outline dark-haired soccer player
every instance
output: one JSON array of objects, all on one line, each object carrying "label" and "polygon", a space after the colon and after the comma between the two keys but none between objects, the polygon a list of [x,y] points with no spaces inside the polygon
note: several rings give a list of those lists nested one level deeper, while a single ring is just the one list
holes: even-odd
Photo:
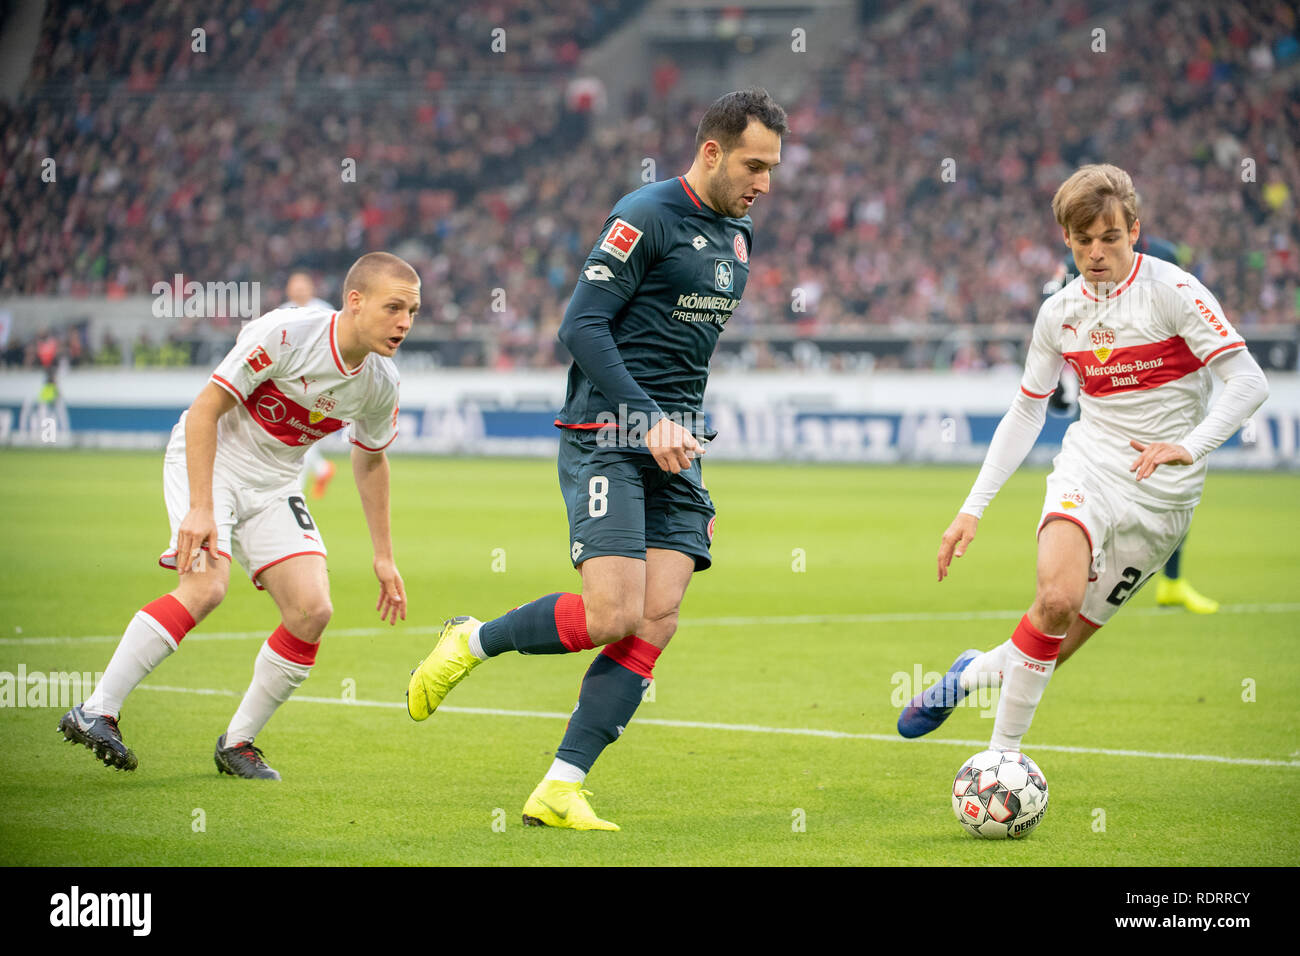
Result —
[{"label": "dark-haired soccer player", "polygon": [[433,652],[411,673],[407,707],[414,720],[426,720],[471,668],[500,653],[549,654],[603,648],[586,672],[578,702],[552,765],[523,807],[524,823],[581,829],[619,829],[593,813],[581,784],[602,750],[625,731],[651,679],[656,660],[675,632],[679,608],[692,573],[709,568],[715,509],[700,474],[701,441],[713,438],[701,413],[711,354],[745,287],[752,245],[751,206],[768,189],[787,126],[783,109],[763,89],[727,93],[710,106],[698,125],[694,162],[685,175],[645,186],[616,203],[582,269],[558,336],[575,358],[568,376],[567,400],[556,423],[562,430],[558,472],[570,523],[569,557],[582,576],[582,592],[550,594],[485,623],[464,616],[448,621]]},{"label": "dark-haired soccer player", "polygon": [[124,743],[118,725],[123,702],[140,681],[177,649],[184,636],[221,603],[227,591],[232,556],[243,565],[251,581],[275,600],[282,621],[256,654],[251,683],[225,733],[218,738],[214,758],[218,771],[247,778],[280,779],[252,741],[276,711],[307,678],[332,611],[323,539],[299,491],[305,449],[324,436],[349,426],[354,475],[374,549],[374,571],[381,585],[377,611],[393,623],[406,616],[404,585],[393,560],[389,514],[389,468],[384,450],[397,435],[398,375],[391,359],[410,329],[420,302],[420,278],[407,262],[387,253],[372,253],[358,259],[346,275],[341,312],[309,306],[277,309],[248,324],[171,434],[164,463],[164,489],[172,540],[158,563],[179,573],[176,587],[135,613],[93,694],[62,717],[58,728],[67,740],[85,745],[109,766],[134,771],[138,758]]}]

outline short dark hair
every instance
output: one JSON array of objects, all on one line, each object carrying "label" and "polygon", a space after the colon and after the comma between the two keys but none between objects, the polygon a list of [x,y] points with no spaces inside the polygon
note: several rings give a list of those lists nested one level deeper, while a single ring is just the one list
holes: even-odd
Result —
[{"label": "short dark hair", "polygon": [[716,100],[704,114],[697,129],[695,147],[697,151],[709,139],[716,140],[725,152],[734,147],[750,123],[752,117],[782,137],[788,132],[786,113],[765,89],[753,88],[726,94]]}]

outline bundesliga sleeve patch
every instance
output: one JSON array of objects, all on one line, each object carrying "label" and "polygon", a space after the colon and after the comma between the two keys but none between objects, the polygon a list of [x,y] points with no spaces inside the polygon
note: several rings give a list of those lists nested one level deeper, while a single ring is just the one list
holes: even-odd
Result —
[{"label": "bundesliga sleeve patch", "polygon": [[268,354],[262,346],[258,346],[256,350],[247,357],[246,361],[253,372],[257,373],[267,368],[272,364],[272,360]]},{"label": "bundesliga sleeve patch", "polygon": [[607,235],[602,240],[599,247],[601,251],[609,253],[622,262],[626,262],[632,252],[641,239],[643,232],[621,218],[615,220]]}]

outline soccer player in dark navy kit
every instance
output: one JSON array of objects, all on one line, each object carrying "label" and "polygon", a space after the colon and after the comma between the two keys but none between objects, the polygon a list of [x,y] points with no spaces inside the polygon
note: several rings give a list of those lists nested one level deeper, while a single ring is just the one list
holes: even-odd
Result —
[{"label": "soccer player in dark navy kit", "polygon": [[710,106],[698,125],[694,163],[685,175],[643,187],[617,202],[584,264],[558,336],[575,358],[568,377],[567,399],[555,424],[562,429],[558,474],[570,521],[570,559],[582,576],[582,594],[551,594],[485,623],[464,616],[448,621],[433,652],[412,672],[407,694],[409,715],[420,721],[431,715],[454,685],[483,660],[511,650],[526,654],[564,653],[602,647],[584,677],[578,702],[552,766],[522,809],[525,824],[616,831],[617,825],[596,817],[581,788],[587,773],[604,748],[623,733],[651,681],[655,661],[675,632],[679,607],[692,574],[709,566],[715,510],[701,476],[702,441],[712,439],[701,412],[711,356],[719,336],[744,293],[753,241],[749,208],[768,188],[787,127],[785,113],[765,91],[757,89],[726,94]]}]

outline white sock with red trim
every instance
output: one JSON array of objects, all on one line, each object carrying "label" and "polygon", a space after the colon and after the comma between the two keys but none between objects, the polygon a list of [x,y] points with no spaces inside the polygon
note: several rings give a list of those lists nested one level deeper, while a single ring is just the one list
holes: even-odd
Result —
[{"label": "white sock with red trim", "polygon": [[274,713],[309,676],[319,644],[302,641],[295,637],[281,625],[261,647],[255,661],[253,679],[226,731],[225,747],[230,747],[238,743],[252,742]]},{"label": "white sock with red trim", "polygon": [[82,705],[82,712],[89,716],[118,716],[125,699],[140,681],[176,650],[181,640],[195,625],[194,619],[179,600],[169,594],[156,599],[137,612],[127,627],[100,681]]},{"label": "white sock with red trim", "polygon": [[1033,626],[1026,614],[1015,630],[1005,654],[1003,683],[990,744],[991,749],[1019,750],[1022,738],[1029,728],[1038,705],[1053,672],[1064,635],[1047,635]]},{"label": "white sock with red trim", "polygon": [[962,688],[969,692],[981,687],[998,687],[1002,685],[1007,653],[1013,642],[1009,640],[981,654],[972,660],[958,678]]}]

